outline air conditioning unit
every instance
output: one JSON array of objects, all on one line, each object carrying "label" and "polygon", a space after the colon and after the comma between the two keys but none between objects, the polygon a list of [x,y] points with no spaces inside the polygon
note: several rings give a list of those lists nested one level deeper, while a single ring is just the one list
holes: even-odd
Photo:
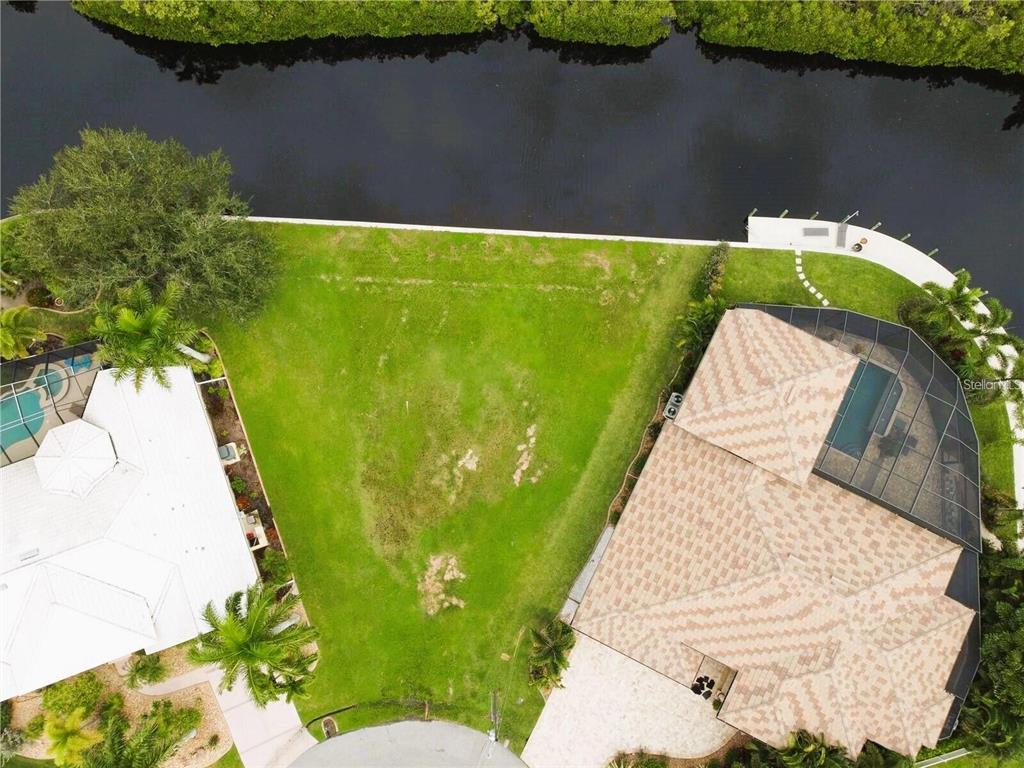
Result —
[{"label": "air conditioning unit", "polygon": [[663,412],[665,418],[670,420],[676,418],[683,401],[682,393],[674,392],[671,393]]}]

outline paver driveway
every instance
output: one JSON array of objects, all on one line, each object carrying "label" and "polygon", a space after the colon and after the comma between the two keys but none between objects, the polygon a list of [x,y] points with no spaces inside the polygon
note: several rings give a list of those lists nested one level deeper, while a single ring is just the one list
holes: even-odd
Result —
[{"label": "paver driveway", "polygon": [[563,676],[563,687],[552,692],[521,757],[532,768],[603,768],[618,752],[635,752],[640,750],[684,758],[703,757],[717,750],[737,732],[732,727],[717,719],[709,702],[695,695],[686,687],[583,635],[578,635],[568,669]]}]

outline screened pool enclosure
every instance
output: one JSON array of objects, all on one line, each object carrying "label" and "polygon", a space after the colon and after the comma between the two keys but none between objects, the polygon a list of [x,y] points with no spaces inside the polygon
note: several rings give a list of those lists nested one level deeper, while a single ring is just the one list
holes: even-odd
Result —
[{"label": "screened pool enclosure", "polygon": [[815,464],[814,471],[975,552],[981,549],[978,441],[958,377],[917,334],[903,326],[850,311],[836,309],[749,304],[744,306],[760,309],[858,356],[861,360]]},{"label": "screened pool enclosure", "polygon": [[96,344],[90,342],[4,363],[0,367],[0,449],[2,453],[0,467],[33,456],[38,449],[45,435],[52,427],[81,418],[94,380],[101,367],[96,358]]}]

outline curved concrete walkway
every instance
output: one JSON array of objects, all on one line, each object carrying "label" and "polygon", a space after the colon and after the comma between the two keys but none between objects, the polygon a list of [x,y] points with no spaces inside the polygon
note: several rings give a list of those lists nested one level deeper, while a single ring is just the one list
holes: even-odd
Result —
[{"label": "curved concrete walkway", "polygon": [[525,768],[525,764],[507,748],[490,740],[488,735],[458,724],[442,721],[404,721],[392,724],[366,728],[334,737],[318,744],[304,753],[292,764],[292,768]]}]

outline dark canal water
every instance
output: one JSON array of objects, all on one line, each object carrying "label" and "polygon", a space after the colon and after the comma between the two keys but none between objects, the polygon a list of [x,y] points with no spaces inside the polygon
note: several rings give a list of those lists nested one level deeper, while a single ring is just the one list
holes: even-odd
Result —
[{"label": "dark canal water", "polygon": [[2,190],[4,199],[47,168],[51,155],[86,125],[138,126],[154,137],[177,137],[196,152],[222,147],[234,163],[237,184],[258,214],[710,238],[743,238],[743,219],[750,210],[838,218],[859,208],[862,226],[880,220],[888,233],[913,232],[912,242],[952,267],[967,265],[979,283],[1003,298],[1024,319],[1024,79],[964,72],[906,70],[700,47],[692,34],[676,34],[652,51],[620,59],[591,51],[541,46],[524,35],[501,39],[469,38],[439,43],[322,42],[219,49],[157,43],[100,28],[60,4],[39,3],[31,14],[4,3],[2,14]]}]

